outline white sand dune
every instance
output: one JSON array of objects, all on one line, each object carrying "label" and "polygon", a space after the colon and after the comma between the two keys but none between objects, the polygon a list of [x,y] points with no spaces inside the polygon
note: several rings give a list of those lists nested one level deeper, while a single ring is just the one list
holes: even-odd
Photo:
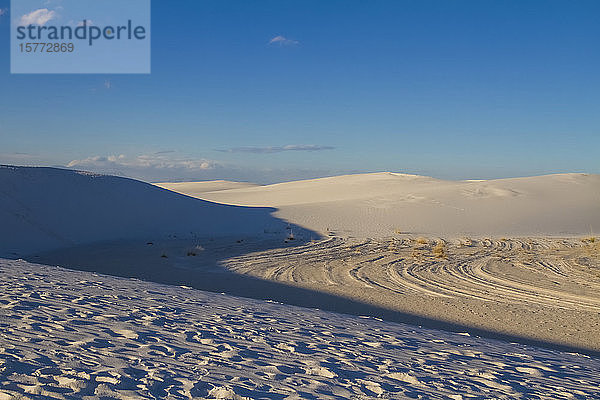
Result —
[{"label": "white sand dune", "polygon": [[213,181],[185,182],[177,182],[155,183],[155,185],[173,191],[196,197],[200,194],[224,190],[243,189],[261,186],[252,183],[228,181],[224,180],[217,180]]},{"label": "white sand dune", "polygon": [[[249,206],[275,207],[279,210],[274,215],[323,234],[333,232],[339,235],[365,237],[386,237],[398,230],[406,233],[443,235],[456,237],[462,235],[564,235],[589,234],[591,230],[600,230],[600,175],[584,174],[563,174],[482,181],[446,181],[427,177],[386,172],[380,173],[350,175],[253,187],[241,188],[196,194],[194,185],[178,184],[178,192],[221,203]],[[162,187],[173,188],[168,183]]]},{"label": "white sand dune", "polygon": [[[49,264],[251,297],[353,314],[364,313],[391,321],[418,324],[528,343],[523,345],[336,314],[182,288],[6,260],[0,262],[0,399],[23,398],[97,399],[114,398],[332,399],[351,398],[595,398],[598,385],[598,337],[600,262],[598,241],[574,237],[600,225],[600,175],[568,174],[502,180],[449,182],[425,177],[386,173],[355,175],[263,186],[217,182],[166,185],[180,194],[135,180],[49,168],[0,167],[0,257],[15,259],[21,256]],[[557,351],[561,345],[589,356]],[[283,242],[292,230],[298,239],[315,239]],[[555,350],[531,347],[532,342]]]},{"label": "white sand dune", "polygon": [[[28,257],[30,261],[147,280],[260,299],[273,299],[284,303],[352,314],[369,314],[390,321],[411,323],[438,329],[467,331],[482,336],[589,353],[600,352],[600,337],[597,330],[600,325],[600,242],[576,238],[519,238],[446,240],[421,238],[353,239],[332,237],[314,242],[292,244],[274,240],[246,239],[241,243],[234,239],[164,240],[149,246],[139,241],[106,243],[59,250]],[[188,254],[194,248],[194,257]]]},{"label": "white sand dune", "polygon": [[14,257],[41,251],[109,240],[140,238],[148,240],[170,236],[215,236],[263,233],[267,229],[282,229],[286,224],[271,216],[272,209],[229,206],[192,198],[159,188],[153,185],[130,179],[62,169],[0,166],[0,256]]},{"label": "white sand dune", "polygon": [[430,399],[592,399],[598,396],[600,362],[597,358],[404,325],[204,292],[27,263],[23,261],[0,260],[0,399],[230,399]]},{"label": "white sand dune", "polygon": [[[276,216],[333,238],[329,241],[320,241],[295,249],[269,250],[223,260],[222,265],[237,273],[346,297],[381,307],[527,338],[597,350],[600,344],[596,330],[600,308],[598,264],[598,247],[580,240],[600,228],[600,175],[580,174],[562,174],[510,179],[466,181],[445,181],[428,177],[393,173],[351,175],[205,193],[200,198],[231,204],[275,207]],[[436,255],[433,248],[442,245],[442,252]],[[177,189],[186,194],[184,184]],[[429,238],[417,240],[421,235]]]},{"label": "white sand dune", "polygon": [[590,240],[557,238],[465,239],[452,241],[416,239],[374,239],[350,240],[339,238],[332,238],[290,249],[273,249],[230,258],[221,262],[227,269],[236,273],[348,298],[387,309],[484,330],[489,332],[596,351],[600,351],[600,244]]}]

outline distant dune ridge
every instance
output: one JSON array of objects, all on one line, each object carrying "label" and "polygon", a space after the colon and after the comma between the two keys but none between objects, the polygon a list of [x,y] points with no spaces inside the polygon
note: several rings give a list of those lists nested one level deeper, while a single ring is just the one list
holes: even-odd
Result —
[{"label": "distant dune ridge", "polygon": [[157,183],[155,185],[175,192],[179,192],[190,196],[197,197],[201,194],[225,190],[249,188],[261,186],[256,184],[244,182],[238,182],[222,180],[217,180],[213,181],[183,182]]},{"label": "distant dune ridge", "polygon": [[332,231],[340,235],[367,237],[386,237],[396,232],[452,236],[471,235],[571,235],[590,234],[590,230],[600,230],[600,175],[576,173],[505,179],[468,181],[446,181],[428,177],[387,172],[351,175],[199,193],[198,183],[159,184],[160,186],[207,200],[229,204],[278,208],[276,216],[325,234]]},{"label": "distant dune ridge", "polygon": [[192,198],[159,188],[153,185],[130,179],[55,168],[43,168],[0,166],[0,257],[15,257],[37,252],[108,240],[163,237],[167,235],[224,235],[257,234],[272,226],[285,226],[284,222],[279,221],[271,216],[272,209],[256,207],[252,208],[216,204],[212,202]]},{"label": "distant dune ridge", "polygon": [[[332,233],[343,236],[374,237],[389,237],[396,232],[450,236],[473,235],[581,235],[600,229],[600,175],[584,174],[564,174],[483,181],[447,181],[421,176],[391,173],[358,174],[261,186],[225,181],[158,184],[179,194],[131,179],[53,168],[0,166],[0,256],[15,256],[100,241],[135,238],[147,238],[168,235],[223,235],[260,234],[271,229],[280,229],[289,222],[324,235]],[[183,195],[196,196],[198,200]],[[314,232],[310,237],[319,238]]]}]

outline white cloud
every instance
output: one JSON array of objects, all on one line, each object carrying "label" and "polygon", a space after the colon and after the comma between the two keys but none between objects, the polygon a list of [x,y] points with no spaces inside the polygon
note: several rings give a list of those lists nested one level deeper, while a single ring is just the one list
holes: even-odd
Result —
[{"label": "white cloud", "polygon": [[8,13],[8,9],[6,8],[0,8],[0,17],[7,14]]},{"label": "white cloud", "polygon": [[269,41],[269,44],[274,44],[282,46],[286,46],[295,45],[299,44],[299,42],[295,40],[289,39],[283,36],[279,35],[274,37]]},{"label": "white cloud", "polygon": [[39,163],[39,157],[33,154],[28,153],[16,152],[10,153],[0,153],[0,164],[28,165],[34,165]]},{"label": "white cloud", "polygon": [[159,181],[178,180],[193,180],[212,179],[212,175],[222,167],[214,161],[205,159],[180,158],[170,153],[162,153],[146,154],[134,156],[119,155],[95,156],[70,161],[65,167],[69,168],[88,171],[96,173],[123,176],[154,182]]},{"label": "white cloud", "polygon": [[237,181],[245,181],[266,184],[301,179],[308,179],[345,173],[350,171],[332,171],[327,169],[301,168],[261,168],[227,164],[215,161],[204,159],[178,158],[175,152],[165,150],[150,154],[140,155],[131,157],[124,155],[96,156],[72,161],[67,164],[68,168],[87,171],[95,173],[123,176],[150,182],[185,181],[216,180],[221,179]]},{"label": "white cloud", "polygon": [[184,170],[208,170],[216,167],[216,163],[212,161],[203,159],[183,159],[171,158],[162,153],[156,154],[140,155],[133,157],[128,157],[124,155],[94,156],[79,160],[73,160],[66,165],[70,168],[119,168],[142,169],[171,170],[181,169]]},{"label": "white cloud", "polygon": [[[85,20],[86,24],[86,26],[93,26],[94,24],[93,20]],[[77,24],[78,28],[79,27],[84,25],[84,22],[83,21],[79,21]]]},{"label": "white cloud", "polygon": [[43,9],[39,9],[32,12],[28,14],[22,16],[20,21],[20,25],[26,26],[31,25],[37,25],[42,26],[52,19],[56,18],[56,12],[49,10],[45,8]]}]

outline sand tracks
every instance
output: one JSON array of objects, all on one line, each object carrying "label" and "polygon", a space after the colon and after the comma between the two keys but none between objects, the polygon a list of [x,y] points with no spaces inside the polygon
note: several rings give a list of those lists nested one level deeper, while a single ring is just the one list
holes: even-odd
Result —
[{"label": "sand tracks", "polygon": [[[558,319],[567,317],[566,323],[590,325],[590,335],[598,319],[600,308],[600,252],[597,245],[577,239],[525,238],[501,239],[459,239],[448,241],[441,239],[425,239],[351,240],[339,238],[331,238],[292,249],[255,253],[230,259],[223,264],[235,272],[312,288],[370,302],[379,305],[462,323],[472,322],[474,313],[477,326],[493,328],[506,310],[525,321],[525,315],[535,314],[531,327],[544,326],[543,331],[535,335],[555,339],[564,332]],[[528,335],[527,327],[505,327],[503,331]],[[588,335],[580,329],[573,327],[570,341]],[[588,313],[591,319],[585,320],[583,315]],[[600,344],[596,334],[594,346]],[[452,305],[461,307],[452,309]]]},{"label": "sand tracks", "polygon": [[[463,297],[512,303],[530,303],[574,309],[600,310],[600,269],[579,265],[575,258],[577,252],[585,250],[579,240],[524,239],[498,240],[459,240],[449,243],[439,240],[368,240],[352,243],[336,237],[324,241],[310,244],[294,249],[277,250],[230,259],[226,262],[228,269],[265,278],[288,282],[303,282],[322,275],[325,284],[354,287],[366,286],[396,293],[416,293],[444,297]],[[432,249],[439,243],[446,247],[449,254],[443,257],[436,257]]]}]

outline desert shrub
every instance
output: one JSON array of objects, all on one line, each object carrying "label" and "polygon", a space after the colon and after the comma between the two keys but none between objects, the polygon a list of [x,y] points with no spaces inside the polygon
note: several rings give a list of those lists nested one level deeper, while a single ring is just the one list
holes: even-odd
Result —
[{"label": "desert shrub", "polygon": [[428,240],[427,239],[423,237],[420,237],[416,239],[416,243],[419,244],[428,244]]},{"label": "desert shrub", "polygon": [[433,253],[436,258],[443,258],[447,256],[447,252],[446,250],[445,243],[442,241],[438,241],[436,245],[433,248]]},{"label": "desert shrub", "polygon": [[197,256],[200,252],[204,251],[204,249],[201,245],[197,244],[187,251],[187,256]]}]

